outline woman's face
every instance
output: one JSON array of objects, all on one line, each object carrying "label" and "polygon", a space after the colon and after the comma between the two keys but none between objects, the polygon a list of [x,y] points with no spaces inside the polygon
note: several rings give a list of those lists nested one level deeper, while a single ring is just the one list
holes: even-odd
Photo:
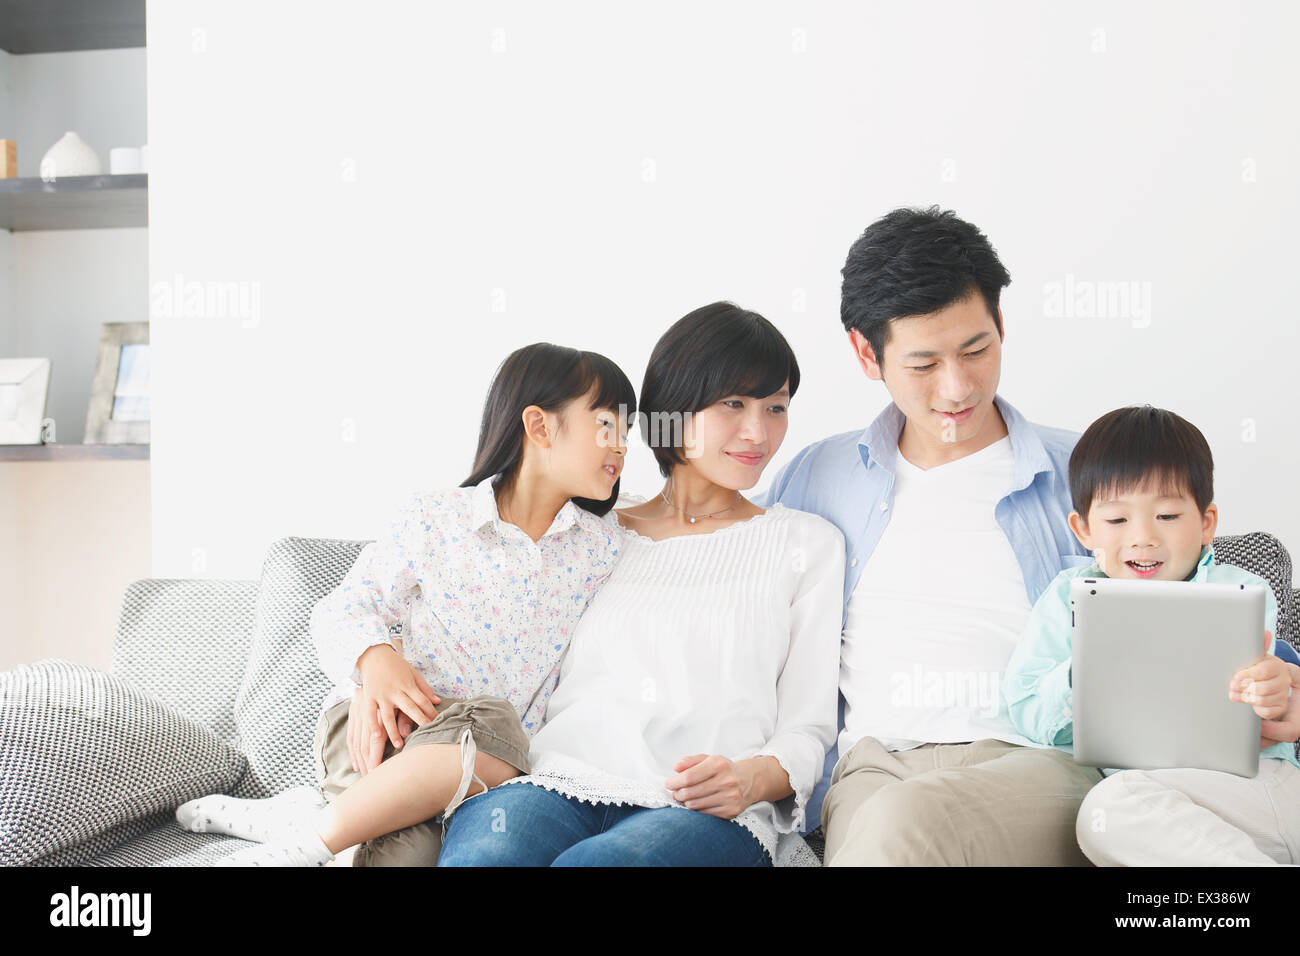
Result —
[{"label": "woman's face", "polygon": [[789,380],[777,392],[762,398],[739,395],[727,396],[683,420],[683,458],[703,476],[723,487],[744,490],[756,485],[764,469],[779,449],[785,437],[788,425]]}]

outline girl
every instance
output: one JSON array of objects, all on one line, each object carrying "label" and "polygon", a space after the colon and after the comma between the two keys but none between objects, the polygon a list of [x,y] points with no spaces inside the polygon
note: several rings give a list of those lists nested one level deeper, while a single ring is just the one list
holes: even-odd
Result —
[{"label": "girl", "polygon": [[360,843],[353,865],[434,865],[442,838],[435,816],[447,819],[466,798],[528,771],[529,739],[540,723],[572,628],[614,565],[619,541],[611,506],[617,500],[629,410],[635,408],[635,394],[624,372],[602,355],[541,343],[515,351],[499,368],[484,407],[474,471],[459,489],[417,496],[401,513],[387,536],[367,546],[342,582],[312,612],[311,633],[323,671],[339,683],[323,704],[315,741],[318,774],[329,804],[312,788],[293,789],[268,800],[239,800],[218,794],[179,807],[177,820],[189,830],[219,832],[262,842],[223,861],[222,865],[323,865],[344,849]]}]

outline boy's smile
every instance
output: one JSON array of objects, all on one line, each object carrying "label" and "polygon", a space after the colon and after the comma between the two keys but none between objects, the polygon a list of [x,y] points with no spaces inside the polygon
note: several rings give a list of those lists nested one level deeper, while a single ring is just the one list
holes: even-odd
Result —
[{"label": "boy's smile", "polygon": [[1095,554],[1100,568],[1109,578],[1186,580],[1195,569],[1203,547],[1212,542],[1217,524],[1217,506],[1211,502],[1202,516],[1195,501],[1185,490],[1174,496],[1163,489],[1144,488],[1101,495],[1091,504],[1086,524],[1076,511],[1068,517],[1071,528],[1082,544]]}]

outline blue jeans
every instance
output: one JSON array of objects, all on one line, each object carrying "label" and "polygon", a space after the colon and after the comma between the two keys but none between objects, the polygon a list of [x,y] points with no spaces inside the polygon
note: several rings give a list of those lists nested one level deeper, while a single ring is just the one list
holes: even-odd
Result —
[{"label": "blue jeans", "polygon": [[680,807],[650,808],[586,803],[529,783],[503,785],[467,800],[455,811],[448,826],[437,866],[770,866],[770,859],[758,840],[739,823]]}]

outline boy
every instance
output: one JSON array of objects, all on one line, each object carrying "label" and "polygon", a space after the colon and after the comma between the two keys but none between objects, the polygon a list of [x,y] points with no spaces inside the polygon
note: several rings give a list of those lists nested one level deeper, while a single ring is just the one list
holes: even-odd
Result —
[{"label": "boy", "polygon": [[[1230,699],[1252,705],[1261,718],[1274,721],[1285,713],[1291,686],[1300,686],[1300,669],[1274,656],[1277,610],[1273,592],[1261,578],[1233,566],[1217,564],[1210,549],[1219,517],[1212,499],[1212,455],[1199,429],[1171,412],[1146,406],[1116,409],[1094,422],[1079,440],[1070,458],[1071,530],[1097,560],[1090,566],[1063,571],[1035,604],[1026,632],[1008,666],[1003,688],[1014,724],[1030,739],[1070,752],[1072,743],[1069,586],[1072,579],[1085,576],[1264,585],[1266,598],[1266,655],[1234,676],[1228,689]],[[1300,863],[1300,765],[1292,744],[1263,741],[1259,775],[1249,779],[1222,772],[1190,769],[1116,772],[1092,789],[1083,802],[1075,830],[1082,851],[1098,865],[1231,865]]]}]

